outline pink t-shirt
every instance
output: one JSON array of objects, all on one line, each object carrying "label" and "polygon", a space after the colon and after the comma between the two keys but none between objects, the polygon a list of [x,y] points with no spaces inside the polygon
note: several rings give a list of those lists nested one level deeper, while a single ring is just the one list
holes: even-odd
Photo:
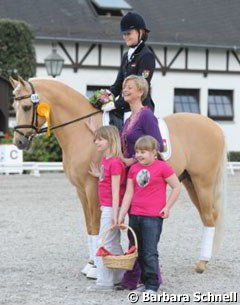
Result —
[{"label": "pink t-shirt", "polygon": [[119,204],[121,204],[125,189],[125,180],[126,174],[125,167],[121,159],[117,157],[114,157],[106,158],[104,156],[101,162],[101,173],[99,178],[98,193],[99,191],[100,206],[107,206],[111,207],[112,205],[112,184],[111,177],[115,175],[120,175],[120,187],[119,200]]},{"label": "pink t-shirt", "polygon": [[165,179],[171,176],[174,172],[172,168],[169,164],[164,161],[159,160],[155,160],[152,164],[148,165],[142,165],[139,163],[132,165],[130,169],[128,174],[128,178],[133,180],[134,189],[134,193],[131,204],[129,214],[133,215],[152,216],[160,216],[159,212],[163,209],[166,204],[166,188],[167,184]]}]

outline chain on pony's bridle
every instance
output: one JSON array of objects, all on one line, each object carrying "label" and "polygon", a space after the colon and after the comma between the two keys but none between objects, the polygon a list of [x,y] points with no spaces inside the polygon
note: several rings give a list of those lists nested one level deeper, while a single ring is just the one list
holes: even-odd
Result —
[{"label": "chain on pony's bridle", "polygon": [[[29,141],[31,141],[33,137],[37,134],[41,134],[47,132],[48,128],[49,127],[44,127],[40,129],[38,127],[38,120],[37,105],[38,107],[40,101],[39,97],[34,88],[33,84],[29,81],[26,82],[30,85],[31,91],[31,93],[29,94],[16,97],[14,95],[14,101],[19,101],[30,98],[33,105],[32,117],[31,124],[17,125],[14,128],[14,130]],[[56,129],[76,122],[87,118],[101,112],[101,110],[97,110],[99,111],[96,111],[76,119],[67,122],[56,126],[52,126],[51,125],[50,130]],[[23,133],[23,132],[19,130],[24,128],[29,128],[35,130],[35,134],[33,133],[27,136],[27,135]]]}]

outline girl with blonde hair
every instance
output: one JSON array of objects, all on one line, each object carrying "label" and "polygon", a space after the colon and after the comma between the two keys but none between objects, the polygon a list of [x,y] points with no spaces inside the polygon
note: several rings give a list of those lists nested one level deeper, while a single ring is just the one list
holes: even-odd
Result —
[{"label": "girl with blonde hair", "polygon": [[[152,136],[143,136],[136,141],[135,148],[135,157],[137,162],[130,167],[128,174],[126,190],[123,200],[118,219],[118,225],[122,224],[124,218],[127,213],[129,214],[129,225],[135,232],[137,237],[139,248],[139,255],[138,260],[141,270],[141,282],[143,284],[136,289],[140,292],[145,291],[152,294],[156,293],[160,285],[158,277],[158,244],[162,230],[163,219],[168,218],[170,210],[180,194],[181,185],[175,173],[170,165],[166,162],[160,159],[158,142]],[[172,189],[167,199],[166,190],[167,184]]]},{"label": "girl with blonde hair", "polygon": [[[102,238],[104,233],[112,226],[116,226],[119,208],[121,202],[124,194],[125,186],[125,167],[120,157],[121,155],[121,143],[118,129],[114,126],[103,126],[94,131],[94,141],[97,151],[102,153],[102,159],[100,169],[96,164],[92,164],[89,173],[99,178],[98,189],[101,213],[100,229],[98,238],[99,242]],[[105,267],[102,260],[102,257],[96,256],[97,276],[96,285],[89,287],[90,291],[94,290],[101,291],[112,290],[115,284],[120,282],[124,272],[120,270],[110,269]],[[118,228],[110,231],[105,240],[105,248],[109,251],[116,254],[122,254],[123,252],[120,242],[120,232]]]}]

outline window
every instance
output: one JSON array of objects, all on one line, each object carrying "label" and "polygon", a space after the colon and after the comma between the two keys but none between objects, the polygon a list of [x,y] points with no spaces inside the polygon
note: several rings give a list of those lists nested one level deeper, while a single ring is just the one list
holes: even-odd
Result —
[{"label": "window", "polygon": [[123,12],[127,10],[131,10],[133,8],[124,0],[120,0],[116,1],[110,0],[92,0],[91,3],[96,12],[99,16],[123,16]]},{"label": "window", "polygon": [[199,89],[175,89],[174,96],[174,113],[181,112],[200,113],[199,100]]},{"label": "window", "polygon": [[216,120],[233,120],[234,115],[233,110],[233,91],[231,90],[209,90],[208,95],[208,116],[213,119]]},{"label": "window", "polygon": [[95,91],[102,89],[109,89],[109,86],[100,85],[98,86],[87,86],[87,89],[86,96],[89,98],[93,95]]}]

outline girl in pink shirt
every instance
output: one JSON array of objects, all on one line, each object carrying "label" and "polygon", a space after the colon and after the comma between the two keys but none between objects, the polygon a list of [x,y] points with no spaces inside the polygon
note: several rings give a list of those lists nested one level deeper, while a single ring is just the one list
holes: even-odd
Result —
[{"label": "girl in pink shirt", "polygon": [[[121,203],[124,194],[125,184],[125,167],[120,157],[121,153],[121,147],[120,138],[118,130],[115,126],[102,126],[94,132],[94,141],[97,151],[102,152],[103,156],[101,162],[100,169],[96,164],[92,164],[89,172],[94,176],[99,178],[98,188],[101,214],[99,237],[98,235],[99,242],[102,238],[104,233],[112,226],[116,226],[120,203]],[[113,289],[114,284],[119,283],[121,280],[123,275],[123,271],[106,268],[103,264],[102,257],[96,256],[97,274],[97,278],[96,285],[95,285],[87,290],[96,290],[101,291]],[[122,254],[123,252],[120,242],[120,231],[115,229],[110,232],[105,240],[104,248],[115,254]]]},{"label": "girl in pink shirt", "polygon": [[[148,136],[143,136],[136,141],[135,148],[135,157],[138,162],[132,165],[128,173],[127,185],[121,208],[119,213],[118,224],[122,223],[127,212],[129,213],[129,224],[133,229],[137,236],[139,248],[139,255],[138,259],[141,269],[141,282],[144,284],[136,290],[152,293],[156,293],[159,287],[158,274],[158,252],[157,248],[162,229],[163,219],[168,217],[170,209],[179,196],[181,185],[176,175],[170,165],[161,159],[161,155],[158,151],[158,143],[155,138]],[[170,195],[166,199],[166,188],[168,184],[171,189]]]}]

